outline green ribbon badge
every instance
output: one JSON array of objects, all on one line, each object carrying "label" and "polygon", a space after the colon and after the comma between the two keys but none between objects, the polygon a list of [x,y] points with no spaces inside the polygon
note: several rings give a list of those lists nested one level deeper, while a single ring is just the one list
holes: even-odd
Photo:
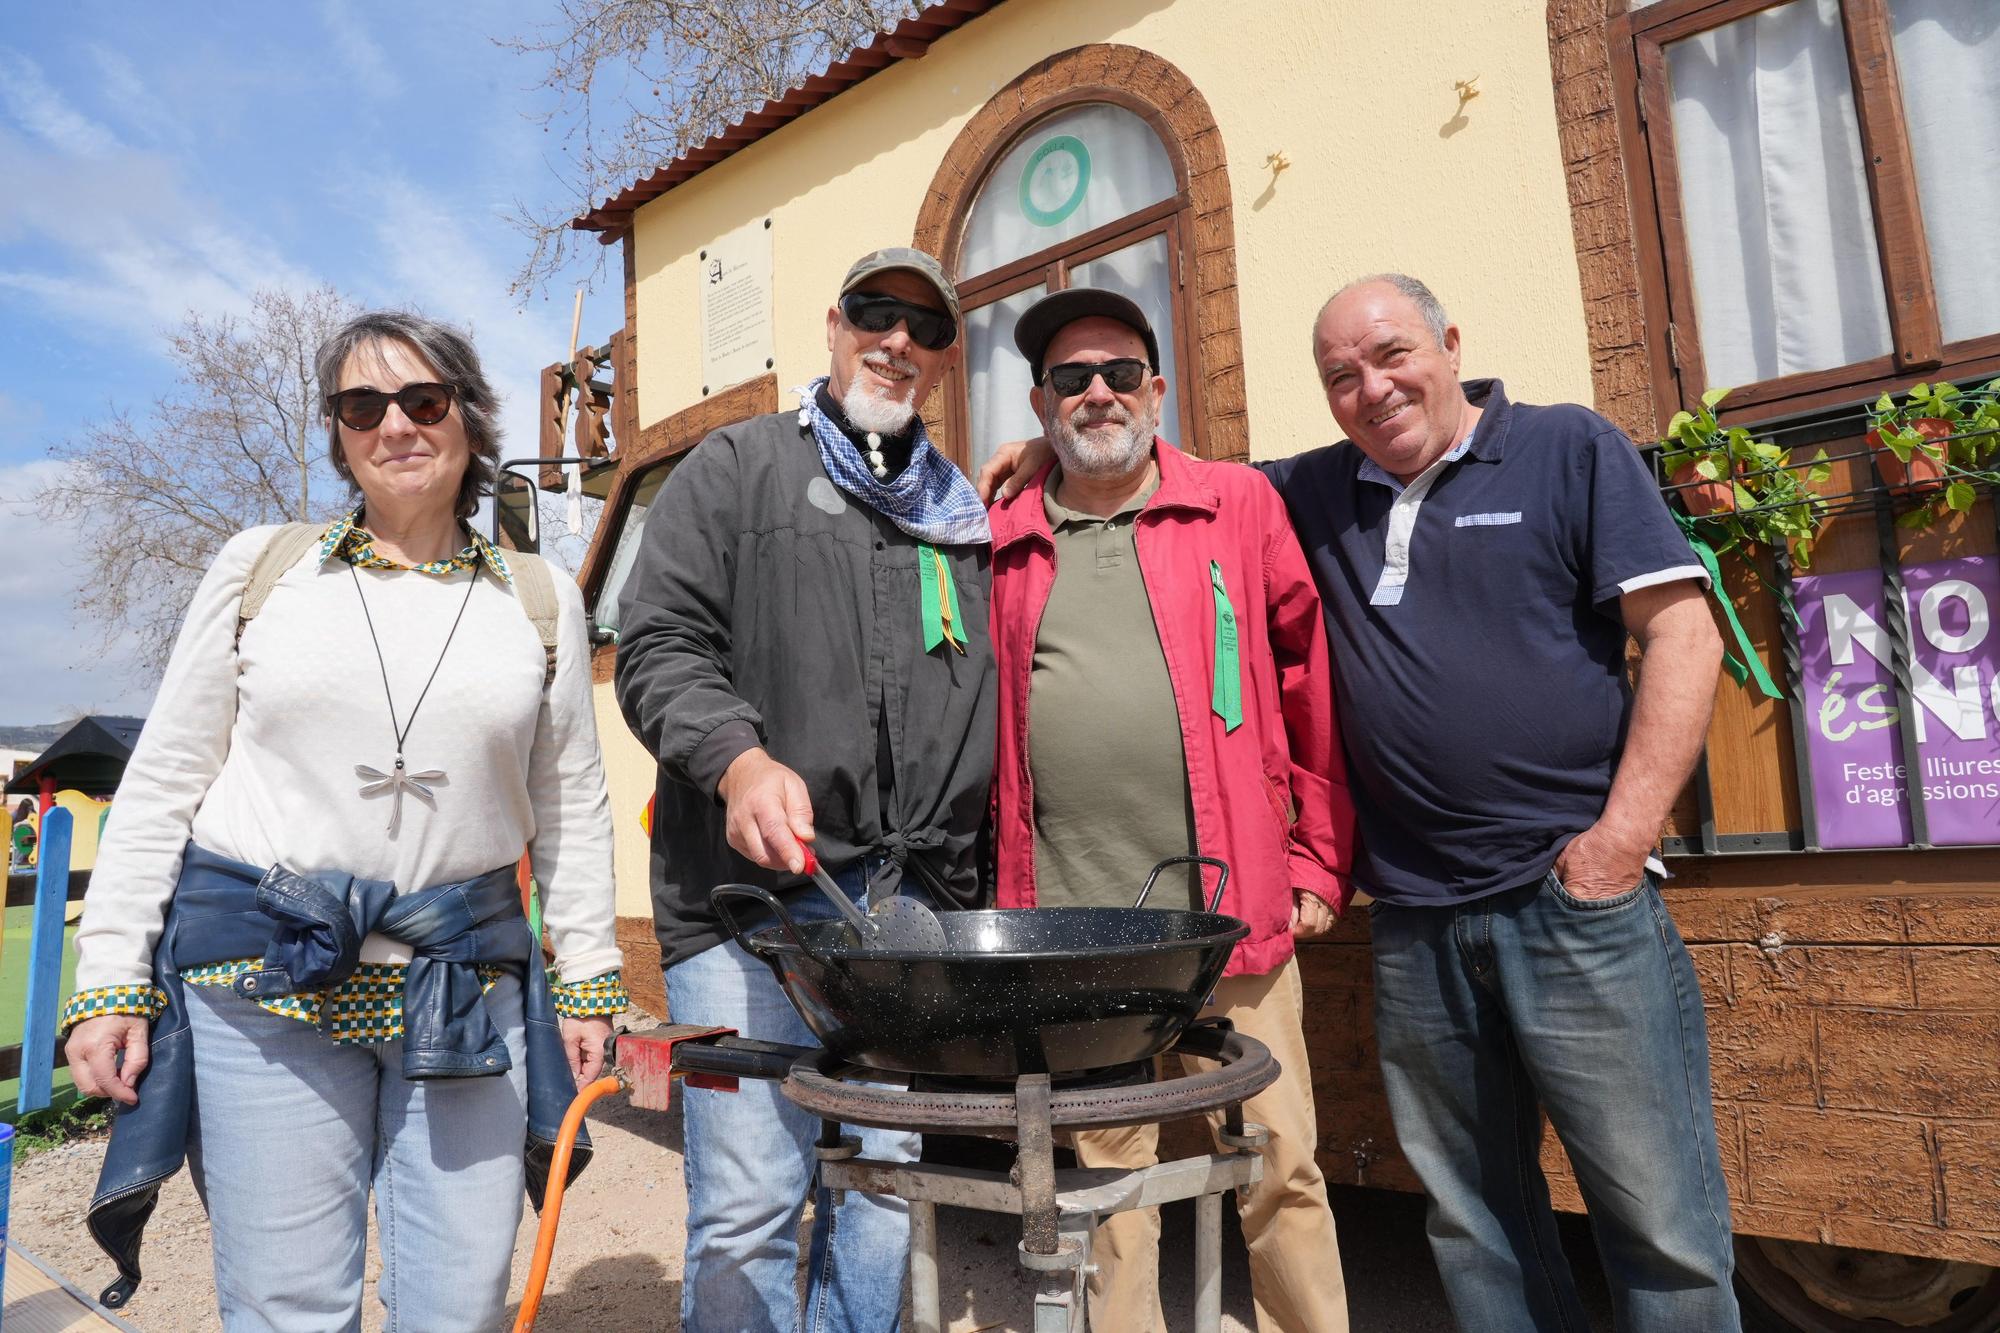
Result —
[{"label": "green ribbon badge", "polygon": [[1708,574],[1710,594],[1723,612],[1734,638],[1735,650],[1725,646],[1723,666],[1741,687],[1753,679],[1767,698],[1780,701],[1786,697],[1776,686],[1741,621],[1724,585],[1717,554],[1711,544],[1699,534],[1693,518],[1677,513],[1673,516],[1682,529],[1691,549]]},{"label": "green ribbon badge", "polygon": [[918,544],[918,559],[920,582],[920,599],[925,653],[948,641],[962,655],[966,652],[964,628],[953,578],[942,554],[933,546]]},{"label": "green ribbon badge", "polygon": [[1225,722],[1225,732],[1232,732],[1243,723],[1237,625],[1219,562],[1211,561],[1210,569],[1215,608],[1215,670],[1212,705],[1213,712]]}]

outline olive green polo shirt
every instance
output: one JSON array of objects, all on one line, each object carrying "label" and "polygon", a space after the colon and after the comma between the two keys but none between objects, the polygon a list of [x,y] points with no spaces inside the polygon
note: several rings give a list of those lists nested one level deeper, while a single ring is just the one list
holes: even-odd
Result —
[{"label": "olive green polo shirt", "polygon": [[[1040,906],[1131,906],[1149,868],[1164,858],[1194,851],[1192,807],[1177,708],[1135,547],[1136,516],[1158,487],[1158,477],[1109,519],[1068,509],[1058,501],[1061,473],[1057,468],[1044,489],[1044,508],[1053,534],[1055,579],[1037,631],[1030,684],[1028,751],[1035,806],[1036,903]],[[1184,871],[1158,884],[1148,906],[1187,908],[1199,894],[1198,881]]]}]

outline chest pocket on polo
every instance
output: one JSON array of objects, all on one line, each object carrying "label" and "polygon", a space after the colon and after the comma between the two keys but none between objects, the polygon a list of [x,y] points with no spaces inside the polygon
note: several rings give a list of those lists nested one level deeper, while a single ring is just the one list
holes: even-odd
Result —
[{"label": "chest pocket on polo", "polygon": [[1212,712],[1225,723],[1225,732],[1232,732],[1242,724],[1241,677],[1238,624],[1220,562],[1210,561],[1209,568],[1214,607],[1214,631]]}]

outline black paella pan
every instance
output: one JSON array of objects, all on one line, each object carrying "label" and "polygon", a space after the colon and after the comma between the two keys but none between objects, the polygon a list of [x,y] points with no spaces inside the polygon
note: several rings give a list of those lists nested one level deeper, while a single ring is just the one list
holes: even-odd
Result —
[{"label": "black paella pan", "polygon": [[[1049,908],[940,912],[948,947],[940,951],[868,949],[843,920],[795,922],[772,893],[747,885],[720,885],[710,900],[741,946],[768,965],[821,1045],[843,1060],[887,1071],[995,1078],[1096,1069],[1146,1059],[1172,1045],[1203,1005],[1248,924],[1217,912],[1228,876],[1227,865],[1211,857],[1175,857],[1153,867],[1133,908]],[[1163,868],[1190,863],[1214,867],[1219,875],[1207,911],[1148,909],[1143,906]],[[777,923],[760,929],[740,912],[751,901],[766,909]]]}]

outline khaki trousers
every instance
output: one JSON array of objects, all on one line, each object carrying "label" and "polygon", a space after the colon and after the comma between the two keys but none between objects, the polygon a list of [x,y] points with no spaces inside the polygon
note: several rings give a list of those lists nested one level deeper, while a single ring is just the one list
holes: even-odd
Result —
[{"label": "khaki trousers", "polygon": [[[1349,1327],[1341,1262],[1323,1178],[1314,1158],[1317,1134],[1308,1060],[1302,1029],[1302,990],[1295,958],[1270,974],[1224,978],[1202,1015],[1227,1017],[1239,1031],[1267,1045],[1284,1069],[1274,1085],[1244,1103],[1244,1118],[1268,1129],[1262,1180],[1237,1205],[1249,1256],[1258,1333],[1346,1333]],[[1090,1328],[1095,1333],[1162,1333],[1170,1327],[1162,1312],[1158,1289],[1160,1223],[1157,1208],[1122,1212],[1106,1220],[1094,1233],[1091,1258],[1098,1271],[1089,1279]],[[1157,1161],[1158,1129],[1156,1124],[1076,1132],[1074,1142],[1080,1166],[1138,1168]],[[1221,1127],[1220,1111],[1210,1115],[1212,1131]]]}]

